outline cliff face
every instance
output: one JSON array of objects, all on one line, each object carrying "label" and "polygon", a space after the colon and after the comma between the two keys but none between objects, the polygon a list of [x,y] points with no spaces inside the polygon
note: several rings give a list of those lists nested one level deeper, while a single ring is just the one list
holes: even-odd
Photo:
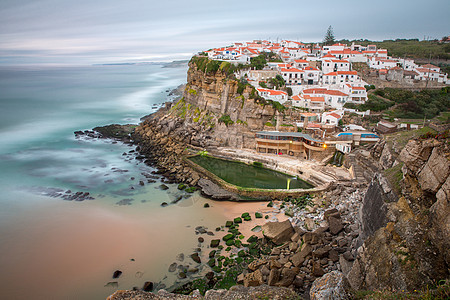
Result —
[{"label": "cliff face", "polygon": [[[232,79],[228,79],[225,74],[219,71],[214,74],[206,73],[198,69],[196,65],[191,63],[187,76],[187,84],[183,99],[184,99],[184,105],[179,105],[172,115],[184,118],[185,125],[194,125],[202,121],[203,116],[207,115],[211,126],[209,132],[212,141],[200,146],[213,146],[217,145],[226,146],[230,146],[238,148],[254,148],[255,144],[254,137],[254,131],[263,130],[265,123],[275,115],[275,110],[270,106],[263,106],[256,103],[255,100],[249,98],[252,89],[248,86],[243,89],[242,94],[238,93],[238,82]],[[229,116],[229,121],[227,125],[218,121],[223,116]]]},{"label": "cliff face", "polygon": [[347,276],[353,288],[360,289],[419,290],[449,276],[450,255],[448,250],[450,246],[450,206],[449,202],[450,180],[449,146],[445,141],[429,140],[411,140],[398,155],[384,151],[384,145],[376,151],[379,155],[375,157],[383,168],[397,166],[403,177],[399,182],[400,188],[399,192],[395,193],[382,174],[377,174],[369,187],[361,208],[361,216],[364,234],[369,237],[358,251],[357,258]]}]

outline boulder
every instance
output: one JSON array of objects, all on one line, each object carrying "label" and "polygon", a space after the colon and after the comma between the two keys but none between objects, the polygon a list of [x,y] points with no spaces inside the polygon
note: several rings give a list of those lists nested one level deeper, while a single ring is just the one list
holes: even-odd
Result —
[{"label": "boulder", "polygon": [[316,244],[321,242],[322,238],[322,234],[318,234],[314,232],[308,232],[304,234],[302,238],[304,243],[308,243],[312,245]]},{"label": "boulder", "polygon": [[246,274],[244,278],[244,285],[245,287],[254,286],[258,286],[264,283],[263,278],[263,276],[260,270],[259,269],[251,273]]},{"label": "boulder", "polygon": [[324,275],[325,273],[321,266],[319,262],[314,262],[313,265],[312,269],[312,273],[315,277],[319,277]]},{"label": "boulder", "polygon": [[287,220],[283,222],[269,222],[263,225],[262,227],[264,234],[265,237],[269,239],[274,243],[278,245],[279,245],[288,241],[290,241],[291,238],[295,232],[289,220]]},{"label": "boulder", "polygon": [[193,253],[195,254],[191,254],[191,258],[197,263],[201,263],[201,260],[198,254],[199,253]]},{"label": "boulder", "polygon": [[341,219],[340,219],[333,217],[330,216],[328,219],[329,227],[330,232],[334,235],[337,235],[344,227],[342,223]]},{"label": "boulder", "polygon": [[417,177],[420,185],[423,190],[431,192],[436,193],[448,177],[450,172],[450,164],[445,156],[440,153],[440,148],[434,148],[428,160],[423,168],[420,172]]},{"label": "boulder", "polygon": [[331,249],[332,248],[328,245],[321,248],[319,248],[313,251],[313,256],[319,258],[323,258],[327,256]]},{"label": "boulder", "polygon": [[267,284],[270,286],[274,286],[279,280],[280,274],[280,270],[273,268],[272,270],[271,268],[269,275]]},{"label": "boulder", "polygon": [[150,292],[152,291],[154,286],[153,282],[148,281],[146,282],[145,282],[143,287],[142,290],[146,292]]},{"label": "boulder", "polygon": [[210,245],[211,248],[214,248],[219,246],[220,240],[218,239],[213,239],[215,240],[211,240]]},{"label": "boulder", "polygon": [[170,272],[174,272],[176,269],[178,265],[175,261],[174,263],[172,263],[169,267],[168,271]]},{"label": "boulder", "polygon": [[122,273],[122,271],[118,270],[116,270],[113,274],[112,278],[115,279],[120,277]]},{"label": "boulder", "polygon": [[310,290],[309,296],[311,300],[321,300],[325,299],[334,300],[344,300],[351,299],[350,292],[350,286],[344,275],[338,271],[333,271],[326,274],[322,277],[315,280]]},{"label": "boulder", "polygon": [[308,244],[304,244],[301,251],[299,252],[298,252],[291,257],[291,260],[294,265],[294,266],[299,267],[304,262],[306,257],[311,254],[312,250],[312,247]]},{"label": "boulder", "polygon": [[277,286],[281,286],[286,287],[290,286],[293,282],[297,274],[292,270],[290,269],[284,268],[281,273],[282,277],[280,281],[275,284]]},{"label": "boulder", "polygon": [[425,163],[428,159],[433,149],[433,147],[437,144],[433,141],[428,141],[410,140],[405,147],[404,147],[399,155],[398,160],[404,162],[407,168],[414,174],[420,171]]}]

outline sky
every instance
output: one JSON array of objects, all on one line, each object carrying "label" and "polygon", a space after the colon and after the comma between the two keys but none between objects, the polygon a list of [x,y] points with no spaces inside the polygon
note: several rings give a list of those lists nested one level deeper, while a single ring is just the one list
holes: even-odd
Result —
[{"label": "sky", "polygon": [[401,38],[439,38],[450,34],[450,1],[446,0],[386,0],[370,1],[360,0],[282,1],[248,0],[242,1],[154,0],[0,0],[0,64],[84,64],[150,61],[168,61],[188,58],[197,52],[238,42],[260,39],[288,39],[306,42],[321,42],[328,27],[332,26],[336,38],[377,40]]}]

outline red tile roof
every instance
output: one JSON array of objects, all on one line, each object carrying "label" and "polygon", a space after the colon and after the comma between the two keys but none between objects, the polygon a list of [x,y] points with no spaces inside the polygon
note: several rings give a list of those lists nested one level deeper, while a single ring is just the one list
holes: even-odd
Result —
[{"label": "red tile roof", "polygon": [[283,91],[267,89],[261,88],[256,89],[260,92],[266,92],[271,95],[287,95],[287,93]]},{"label": "red tile roof", "polygon": [[296,73],[300,72],[304,72],[305,71],[294,68],[288,68],[290,69],[285,68],[281,68],[281,70],[279,71],[284,72],[298,72]]},{"label": "red tile roof", "polygon": [[341,119],[341,116],[335,113],[329,113],[331,114],[327,114],[327,116],[331,116],[337,119]]}]

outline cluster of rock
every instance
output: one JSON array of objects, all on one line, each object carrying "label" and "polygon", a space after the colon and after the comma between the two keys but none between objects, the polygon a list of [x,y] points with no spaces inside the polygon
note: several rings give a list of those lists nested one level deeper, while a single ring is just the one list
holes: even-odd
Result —
[{"label": "cluster of rock", "polygon": [[312,231],[306,231],[299,227],[293,227],[289,220],[282,222],[269,222],[262,226],[264,236],[275,244],[269,257],[258,259],[249,264],[248,268],[237,280],[245,286],[256,286],[264,284],[271,286],[288,287],[302,293],[308,293],[315,279],[320,277],[329,272],[341,270],[354,260],[352,241],[357,237],[358,233],[354,234],[349,223],[343,221],[341,215],[337,209],[325,210],[323,225]]},{"label": "cluster of rock", "polygon": [[75,201],[94,200],[95,198],[91,196],[89,192],[85,192],[81,191],[74,192],[70,190],[65,190],[58,188],[36,187],[30,189],[31,192],[41,195],[54,198],[58,198],[69,201]]},{"label": "cluster of rock", "polygon": [[[170,181],[175,182],[184,182],[191,185],[196,185],[200,178],[197,172],[191,169],[187,164],[183,162],[183,156],[187,154],[186,149],[187,143],[183,139],[183,135],[179,134],[167,135],[181,124],[174,119],[170,118],[171,122],[165,122],[153,116],[152,118],[149,118],[138,127],[136,129],[132,136],[134,140],[139,146],[138,151],[145,156],[145,163],[158,167],[158,174],[162,175]],[[185,132],[186,136],[191,133]]]},{"label": "cluster of rock", "polygon": [[76,138],[86,137],[96,139],[105,138],[109,138],[122,141],[126,143],[131,143],[131,139],[130,136],[136,126],[131,124],[124,125],[114,124],[99,127],[95,127],[93,130],[77,131],[74,132]]}]

